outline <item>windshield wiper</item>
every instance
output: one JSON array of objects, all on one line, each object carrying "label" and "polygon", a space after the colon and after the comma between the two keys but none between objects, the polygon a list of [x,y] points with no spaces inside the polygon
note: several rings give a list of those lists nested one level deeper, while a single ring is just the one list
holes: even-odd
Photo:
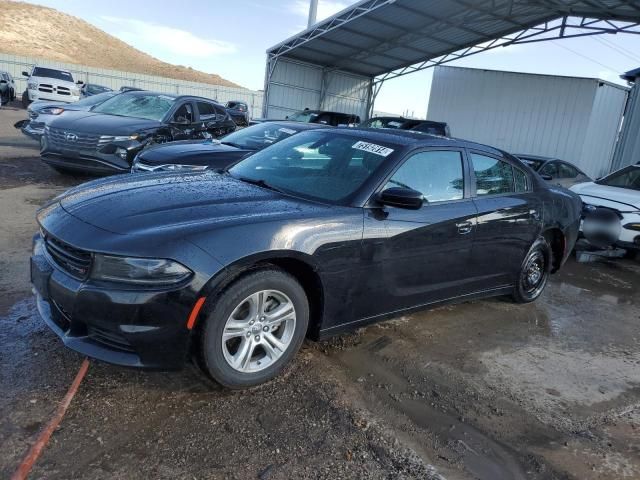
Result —
[{"label": "windshield wiper", "polygon": [[235,148],[242,149],[246,148],[245,147],[237,143],[230,142],[226,141],[221,141],[220,144],[231,146]]},{"label": "windshield wiper", "polygon": [[262,187],[280,193],[284,193],[284,191],[272,185],[271,185],[264,180],[262,179],[254,179],[246,177],[240,177],[233,177],[244,182]]}]

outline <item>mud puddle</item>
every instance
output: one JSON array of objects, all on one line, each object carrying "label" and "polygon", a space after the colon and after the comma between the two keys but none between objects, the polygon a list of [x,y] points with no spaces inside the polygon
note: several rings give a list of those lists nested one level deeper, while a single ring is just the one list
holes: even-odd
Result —
[{"label": "mud puddle", "polygon": [[[402,425],[407,419],[414,428],[404,430],[412,447],[425,448],[424,437],[429,437],[435,449],[435,453],[438,458],[463,469],[474,478],[491,480],[499,478],[520,479],[531,478],[518,453],[507,446],[491,438],[471,425],[461,420],[461,416],[436,405],[429,397],[434,394],[435,390],[429,394],[420,391],[415,384],[397,373],[395,368],[385,359],[376,355],[377,352],[390,346],[392,342],[389,337],[383,336],[368,343],[340,352],[334,357],[345,370],[352,381],[359,383],[366,392],[364,396],[367,406],[377,413],[383,414],[386,420],[391,420],[402,431]],[[432,448],[427,447],[425,453],[430,456],[434,455]]]}]

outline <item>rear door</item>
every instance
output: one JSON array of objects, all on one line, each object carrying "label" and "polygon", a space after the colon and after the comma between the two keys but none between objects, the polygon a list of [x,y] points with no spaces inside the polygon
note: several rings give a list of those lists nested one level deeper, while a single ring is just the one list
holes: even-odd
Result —
[{"label": "rear door", "polygon": [[[368,281],[370,293],[367,298],[380,298],[379,304],[370,301],[359,306],[358,316],[365,317],[379,313],[381,303],[387,311],[406,308],[462,295],[469,291],[469,274],[468,269],[475,230],[476,209],[466,181],[468,177],[465,157],[462,149],[428,149],[409,155],[388,179],[381,190],[393,187],[411,188],[422,193],[426,202],[420,210],[410,210],[386,206],[381,209],[372,209],[365,217],[365,250],[373,248],[372,254],[376,265]],[[378,237],[383,230],[385,239]]]},{"label": "rear door", "polygon": [[473,178],[474,200],[478,212],[477,227],[472,256],[472,270],[477,274],[477,286],[481,289],[496,288],[513,284],[525,255],[541,229],[541,204],[532,189],[531,180],[526,172],[504,157],[471,150],[469,154]]}]

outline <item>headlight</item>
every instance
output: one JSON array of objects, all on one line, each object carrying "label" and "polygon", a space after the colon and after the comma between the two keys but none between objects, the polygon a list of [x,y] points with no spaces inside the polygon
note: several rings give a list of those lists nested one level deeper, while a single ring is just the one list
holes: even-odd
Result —
[{"label": "headlight", "polygon": [[37,89],[39,84],[36,82],[28,82],[27,84],[27,88],[31,90],[33,90]]},{"label": "headlight", "polygon": [[58,115],[65,111],[63,110],[65,109],[58,107],[46,107],[41,110],[38,112],[43,114]]},{"label": "headlight", "polygon": [[[113,140],[110,140],[116,142],[124,141],[135,140],[139,138],[139,134],[134,134],[136,135],[123,136],[119,136],[109,137]],[[107,138],[107,135],[102,137]]]},{"label": "headlight", "polygon": [[80,90],[77,88],[71,88],[71,94],[75,96],[79,96],[80,94]]},{"label": "headlight", "polygon": [[120,257],[96,254],[94,260],[90,277],[96,280],[151,286],[167,285],[181,282],[189,277],[192,273],[189,269],[174,261],[165,259],[155,259]]},{"label": "headlight", "polygon": [[162,165],[153,170],[156,171],[164,171],[185,170],[204,170],[209,167],[206,165],[200,165],[178,164],[168,164],[166,165]]}]

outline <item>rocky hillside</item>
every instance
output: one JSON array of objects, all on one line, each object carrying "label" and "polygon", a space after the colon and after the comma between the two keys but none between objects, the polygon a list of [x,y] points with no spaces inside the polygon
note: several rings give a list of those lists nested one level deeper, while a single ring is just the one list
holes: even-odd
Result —
[{"label": "rocky hillside", "polygon": [[80,19],[53,9],[28,3],[5,0],[0,0],[0,52],[109,69],[125,71],[224,86],[238,87],[238,85],[215,74],[209,74],[186,67],[166,63],[140,51],[86,22]]}]

